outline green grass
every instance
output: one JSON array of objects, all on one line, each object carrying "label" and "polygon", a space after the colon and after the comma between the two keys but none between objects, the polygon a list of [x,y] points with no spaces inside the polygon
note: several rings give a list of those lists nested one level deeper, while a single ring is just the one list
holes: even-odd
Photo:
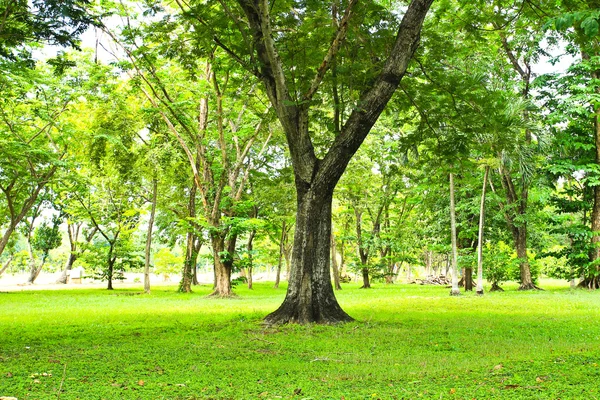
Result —
[{"label": "green grass", "polygon": [[272,289],[270,284],[255,284],[255,291],[238,288],[239,299],[207,299],[210,287],[200,287],[191,295],[173,293],[173,288],[154,288],[151,295],[137,294],[140,290],[77,290],[0,293],[0,395],[24,399],[274,399],[278,398],[315,399],[511,398],[588,399],[600,398],[600,293],[554,287],[546,281],[547,291],[488,293],[482,298],[471,294],[450,298],[448,288],[410,285],[377,286],[371,290],[360,290],[352,283],[336,294],[343,308],[358,321],[338,326],[298,326],[264,327],[260,320],[281,303],[286,291]]}]

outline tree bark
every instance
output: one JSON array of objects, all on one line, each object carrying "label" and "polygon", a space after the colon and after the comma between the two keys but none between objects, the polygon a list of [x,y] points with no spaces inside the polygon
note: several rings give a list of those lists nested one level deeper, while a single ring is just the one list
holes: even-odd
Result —
[{"label": "tree bark", "polygon": [[[593,190],[594,196],[594,202],[591,216],[592,244],[592,248],[590,258],[592,265],[597,264],[600,257],[600,186],[596,185]],[[595,157],[595,161],[597,165],[600,165],[600,106],[597,106],[594,115],[594,131]],[[596,273],[591,277],[585,279],[589,281],[587,286],[594,289],[600,289],[600,277],[598,273],[600,270],[600,265],[596,265],[594,268]],[[594,71],[591,76],[596,80],[600,80],[600,71]],[[596,87],[596,93],[600,95],[600,88]]]},{"label": "tree bark", "polygon": [[283,220],[282,225],[282,231],[279,244],[279,248],[278,263],[276,273],[276,277],[274,287],[276,289],[280,288],[279,287],[280,279],[281,275],[281,271],[282,263],[284,255],[284,246],[286,231],[286,222],[287,221]]},{"label": "tree bark", "polygon": [[324,238],[331,239],[331,207],[333,189],[326,195],[320,191],[316,193],[310,190],[299,197],[293,253],[292,268],[287,293],[283,303],[276,311],[268,315],[265,319],[266,323],[270,324],[296,322],[301,323],[329,323],[351,321],[351,317],[342,310],[335,298],[330,276],[330,240],[321,240]]},{"label": "tree bark", "polygon": [[153,181],[152,198],[152,202],[150,218],[148,224],[145,252],[145,258],[144,281],[144,291],[146,294],[150,294],[150,262],[152,239],[152,234],[154,223],[155,216],[156,212],[157,198],[158,184],[157,178],[154,178]]},{"label": "tree bark", "polygon": [[113,290],[114,265],[116,261],[116,257],[113,257],[113,255],[114,243],[110,243],[110,246],[107,260],[108,264],[108,272],[107,277],[108,283],[107,290]]},{"label": "tree bark", "polygon": [[477,276],[477,286],[476,291],[477,295],[484,295],[483,282],[483,254],[484,232],[485,210],[485,203],[487,183],[490,168],[486,165],[484,175],[481,198],[480,207],[480,213],[478,233],[478,244],[477,251],[478,255]]},{"label": "tree bark", "polygon": [[253,247],[253,240],[255,236],[256,232],[256,230],[252,230],[250,233],[247,244],[248,256],[249,259],[248,266],[247,281],[248,289],[253,289],[253,282],[252,278],[253,266],[253,253],[252,255]]},{"label": "tree bark", "polygon": [[215,283],[214,290],[211,296],[222,297],[232,297],[231,276],[233,265],[233,258],[235,250],[235,243],[236,239],[235,235],[227,240],[220,233],[213,233],[211,236],[214,264],[215,278]]},{"label": "tree bark", "polygon": [[451,295],[454,296],[460,295],[460,290],[458,284],[458,268],[457,261],[458,257],[457,238],[456,226],[455,205],[455,196],[454,177],[453,173],[449,173],[450,191],[450,209],[451,231],[452,255],[452,261],[451,265],[452,269],[452,284]]},{"label": "tree bark", "polygon": [[339,269],[337,261],[337,254],[336,247],[335,236],[332,232],[331,239],[331,249],[332,265],[334,282],[334,286],[335,290],[341,290],[342,288],[340,284],[340,280]]},{"label": "tree bark", "polygon": [[[194,249],[195,249],[194,240],[195,242],[195,235],[190,226],[186,236],[186,253],[182,273],[182,277],[179,286],[178,291],[184,293],[192,293],[193,268],[195,268],[196,256]],[[196,201],[197,185],[195,184],[191,184],[188,202],[188,218],[196,218]]]}]

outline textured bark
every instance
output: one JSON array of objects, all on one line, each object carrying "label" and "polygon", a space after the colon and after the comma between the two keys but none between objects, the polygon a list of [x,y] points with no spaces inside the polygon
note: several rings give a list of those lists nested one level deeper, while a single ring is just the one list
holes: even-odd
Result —
[{"label": "textured bark", "polygon": [[282,263],[284,255],[285,244],[285,238],[287,233],[286,228],[286,222],[287,221],[283,220],[282,225],[282,230],[279,244],[279,248],[278,263],[276,271],[276,277],[274,287],[276,289],[280,288],[279,287],[281,276],[281,271]]},{"label": "textured bark", "polygon": [[332,192],[323,198],[322,192],[316,193],[310,191],[300,196],[298,206],[293,254],[292,268],[287,293],[283,303],[276,311],[268,315],[265,319],[266,323],[270,324],[295,322],[300,323],[330,323],[352,321],[351,317],[343,311],[336,300],[331,282],[329,262],[330,258],[331,210]]},{"label": "textured bark", "polygon": [[[190,231],[187,232],[186,239],[186,251],[184,263],[182,271],[182,277],[179,286],[178,291],[184,293],[192,293],[193,269],[195,266],[197,254],[194,251],[195,235],[190,226]],[[196,202],[197,186],[193,183],[190,188],[187,213],[189,218],[196,218]]]},{"label": "textured bark", "polygon": [[235,236],[227,240],[221,235],[217,233],[211,234],[211,241],[213,254],[215,277],[215,283],[214,290],[211,296],[222,297],[232,297],[231,275],[233,267],[233,256],[235,249]]},{"label": "textured bark", "polygon": [[114,243],[110,243],[110,246],[107,260],[108,268],[108,272],[107,277],[108,283],[107,290],[113,290],[114,265],[116,261],[116,257],[113,257]]},{"label": "textured bark", "polygon": [[452,273],[452,284],[451,295],[453,296],[460,295],[460,290],[458,284],[458,268],[457,261],[458,257],[457,238],[456,226],[455,205],[455,200],[454,196],[455,192],[454,183],[454,177],[453,173],[449,173],[450,191],[450,209],[451,231],[452,259],[451,267]]},{"label": "textured bark", "polygon": [[487,183],[490,168],[486,165],[484,175],[481,198],[480,207],[480,213],[478,233],[478,243],[477,252],[478,256],[477,275],[477,287],[476,292],[479,296],[484,294],[483,283],[483,253],[484,233],[485,211],[485,203]]},{"label": "textured bark", "polygon": [[253,289],[253,281],[252,277],[253,267],[253,253],[252,255],[253,247],[253,241],[256,234],[256,230],[252,230],[250,233],[247,244],[248,256],[248,260],[249,258],[248,264],[247,281],[248,289]]},{"label": "textured bark", "polygon": [[473,289],[473,272],[472,268],[465,268],[463,277],[464,281],[464,287],[465,291],[472,291]]},{"label": "textured bark", "polygon": [[148,294],[150,293],[150,262],[152,239],[152,233],[153,229],[156,210],[157,200],[158,182],[156,178],[154,178],[153,181],[152,198],[152,202],[150,218],[148,224],[145,252],[145,258],[144,281],[144,292]]},{"label": "textured bark", "polygon": [[340,274],[338,265],[337,260],[337,253],[336,249],[335,234],[334,236],[332,232],[331,239],[331,248],[332,266],[334,282],[334,286],[335,290],[341,290],[342,288],[340,284]]}]

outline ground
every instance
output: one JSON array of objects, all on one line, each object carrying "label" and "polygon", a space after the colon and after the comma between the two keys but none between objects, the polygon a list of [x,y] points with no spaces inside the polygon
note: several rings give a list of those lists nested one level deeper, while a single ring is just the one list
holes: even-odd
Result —
[{"label": "ground", "polygon": [[503,293],[486,293],[482,298],[470,293],[459,297],[448,296],[448,288],[376,284],[370,291],[358,290],[359,284],[346,284],[337,295],[341,306],[358,321],[336,326],[300,326],[264,327],[261,319],[281,303],[286,290],[275,290],[270,283],[257,283],[253,291],[237,286],[239,297],[232,299],[207,298],[212,288],[204,285],[191,294],[175,294],[174,286],[154,288],[151,295],[143,295],[141,286],[110,291],[94,288],[71,290],[0,292],[0,395],[28,399],[269,399],[286,398],[307,399],[526,398],[599,398],[600,358],[600,293],[583,290],[570,290],[567,283],[542,282],[543,292],[519,292],[510,284]]}]

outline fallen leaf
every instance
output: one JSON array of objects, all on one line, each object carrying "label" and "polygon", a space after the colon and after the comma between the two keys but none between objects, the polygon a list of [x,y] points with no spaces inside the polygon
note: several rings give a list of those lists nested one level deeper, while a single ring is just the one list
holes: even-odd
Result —
[{"label": "fallen leaf", "polygon": [[300,388],[296,388],[293,393],[295,394],[293,395],[300,395],[302,391],[302,389]]},{"label": "fallen leaf", "polygon": [[456,393],[456,389],[455,388],[451,388],[450,390],[450,394],[455,394]]},{"label": "fallen leaf", "polygon": [[493,367],[494,370],[499,370],[503,368],[503,365],[501,364],[499,364]]},{"label": "fallen leaf", "polygon": [[[184,387],[187,385],[180,383],[178,384],[177,384],[174,386],[180,387]],[[204,391],[208,388],[203,388],[203,392]]]},{"label": "fallen leaf", "polygon": [[140,380],[136,383],[140,386],[144,386],[145,384],[146,383],[142,380]]},{"label": "fallen leaf", "polygon": [[41,382],[40,380],[36,379],[33,381],[33,383],[38,384],[42,383]]},{"label": "fallen leaf", "polygon": [[11,372],[7,372],[9,373],[6,373],[6,377],[11,378],[13,377],[13,374]]}]

